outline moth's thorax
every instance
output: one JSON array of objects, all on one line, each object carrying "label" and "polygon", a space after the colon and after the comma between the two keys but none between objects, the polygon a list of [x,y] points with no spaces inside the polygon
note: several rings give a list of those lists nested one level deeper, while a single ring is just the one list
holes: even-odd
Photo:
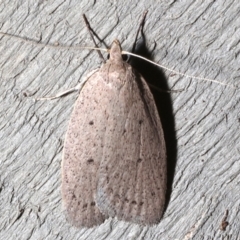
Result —
[{"label": "moth's thorax", "polygon": [[133,73],[132,67],[121,59],[121,61],[113,61],[110,59],[102,66],[101,71],[101,75],[102,75],[105,82],[109,83],[113,83],[117,88],[121,88],[126,82],[131,82],[133,79],[131,77]]}]

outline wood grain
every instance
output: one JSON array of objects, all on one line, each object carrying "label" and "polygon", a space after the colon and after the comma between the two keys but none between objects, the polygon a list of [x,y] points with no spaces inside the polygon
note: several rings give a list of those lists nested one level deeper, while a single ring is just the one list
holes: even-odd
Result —
[{"label": "wood grain", "polygon": [[[141,69],[145,79],[166,89],[184,89],[184,91],[173,93],[154,92],[159,109],[164,130],[168,156],[168,204],[162,221],[154,227],[145,227],[111,219],[96,228],[79,230],[70,225],[63,215],[60,188],[61,184],[60,171],[63,143],[69,119],[77,94],[71,94],[58,100],[34,102],[33,99],[40,96],[51,95],[74,86],[80,81],[83,76],[101,65],[97,53],[84,50],[49,49],[4,36],[0,36],[0,82],[0,151],[2,155],[0,162],[0,234],[2,239],[175,239],[240,239],[240,202],[239,127],[240,123],[239,104],[240,95],[238,89],[190,79],[167,73],[163,75],[156,69],[149,71],[148,66]],[[82,12],[86,14],[93,28],[109,44],[117,37],[125,50],[130,49],[141,17],[145,9],[149,11],[144,31],[149,50],[154,49],[153,60],[181,72],[191,75],[216,79],[223,82],[239,85],[240,44],[239,39],[239,16],[240,4],[237,0],[223,1],[119,1],[41,1],[9,1],[0,2],[0,31],[46,43],[74,46],[78,45],[93,46],[82,19]],[[226,209],[228,209],[228,226],[224,232],[218,228]]]}]

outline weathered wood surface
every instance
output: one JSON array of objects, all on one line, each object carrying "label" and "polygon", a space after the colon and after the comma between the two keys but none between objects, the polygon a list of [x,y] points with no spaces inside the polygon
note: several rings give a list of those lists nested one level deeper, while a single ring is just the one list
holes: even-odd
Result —
[{"label": "weathered wood surface", "polygon": [[[34,97],[51,95],[74,86],[81,80],[83,76],[101,64],[96,52],[72,49],[71,50],[44,48],[6,36],[0,36],[0,94],[1,98],[0,111],[0,239],[162,239],[166,240],[209,239],[240,239],[240,170],[239,157],[240,93],[238,89],[207,82],[195,80],[167,73],[164,78],[158,70],[148,69],[147,80],[155,82],[160,81],[159,86],[166,89],[186,89],[176,93],[155,93],[164,129],[168,153],[169,201],[163,219],[157,226],[145,227],[110,219],[100,226],[90,229],[76,229],[67,222],[62,211],[60,188],[61,184],[60,171],[64,136],[77,93],[71,94],[58,100],[34,102]],[[124,49],[130,49],[142,14],[145,9],[149,10],[145,27],[145,34],[150,51],[157,44],[153,53],[155,61],[187,74],[216,79],[222,82],[239,86],[240,44],[240,22],[239,18],[240,4],[238,0],[198,1],[61,1],[10,1],[2,0],[0,4],[0,31],[46,43],[58,43],[62,45],[82,45],[93,46],[82,19],[82,12],[86,14],[96,32],[110,44],[114,38],[118,38]],[[227,220],[229,224],[224,232],[219,229],[221,221],[227,208],[229,212]]]}]

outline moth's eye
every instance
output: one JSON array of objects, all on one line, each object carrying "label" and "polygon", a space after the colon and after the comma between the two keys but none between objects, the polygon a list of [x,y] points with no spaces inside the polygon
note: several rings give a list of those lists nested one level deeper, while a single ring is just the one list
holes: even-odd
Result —
[{"label": "moth's eye", "polygon": [[[122,57],[123,61],[128,62],[130,58],[130,55],[124,55],[126,54],[122,55]],[[108,60],[110,58],[110,54],[108,54],[107,57]]]},{"label": "moth's eye", "polygon": [[128,62],[130,57],[129,55],[122,55],[122,57],[123,61]]}]

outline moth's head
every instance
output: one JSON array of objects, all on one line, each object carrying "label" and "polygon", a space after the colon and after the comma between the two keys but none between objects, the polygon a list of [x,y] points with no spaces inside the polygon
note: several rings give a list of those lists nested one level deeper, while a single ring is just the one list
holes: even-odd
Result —
[{"label": "moth's head", "polygon": [[122,51],[120,43],[118,40],[114,40],[111,46],[109,54],[110,54],[110,60],[115,61],[122,61],[122,53],[121,53]]}]

